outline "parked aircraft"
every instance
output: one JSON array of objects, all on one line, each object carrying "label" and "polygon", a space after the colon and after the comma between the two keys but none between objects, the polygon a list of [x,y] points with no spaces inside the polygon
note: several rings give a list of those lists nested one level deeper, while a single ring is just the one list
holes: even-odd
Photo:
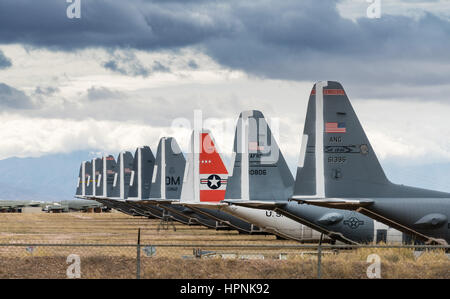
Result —
[{"label": "parked aircraft", "polygon": [[144,198],[140,201],[130,203],[136,205],[143,209],[151,209],[157,207],[161,208],[165,214],[175,216],[181,219],[186,219],[187,224],[200,224],[209,228],[220,229],[228,229],[229,227],[209,218],[199,214],[188,208],[178,205],[171,205],[175,201],[179,201],[184,180],[186,161],[177,142],[174,138],[168,138],[164,137],[160,139],[157,150],[157,155],[152,178],[151,183],[150,193],[148,198]]},{"label": "parked aircraft", "polygon": [[[233,149],[233,169],[228,178],[226,187],[225,200],[271,200],[275,198],[288,199],[292,194],[294,179],[281,153],[262,113],[258,111],[245,111],[240,114],[236,128]],[[219,210],[237,217],[244,221],[254,224],[265,231],[287,239],[292,239],[303,242],[316,241],[320,240],[320,233],[281,214],[270,210],[263,210],[228,204],[223,202],[199,202],[186,204],[190,206],[200,207]]]},{"label": "parked aircraft", "polygon": [[304,133],[304,137],[307,141],[307,148],[304,154],[304,166],[299,170],[298,178],[306,182],[292,199],[301,203],[356,211],[386,224],[412,236],[419,241],[431,244],[448,244],[450,240],[450,193],[435,191],[394,184],[388,180],[363,129],[341,84],[333,81],[316,82],[309,99],[308,112]]},{"label": "parked aircraft", "polygon": [[32,201],[24,200],[0,200],[0,212],[18,212],[18,213],[22,212],[22,209],[26,207],[38,207],[42,206],[43,202]]},{"label": "parked aircraft", "polygon": [[216,145],[211,134],[208,130],[199,130],[195,129],[191,136],[191,152],[188,156],[188,164],[182,190],[181,198],[179,204],[190,208],[196,212],[203,215],[225,224],[237,230],[241,233],[257,234],[266,233],[258,227],[246,221],[217,209],[217,203],[224,199],[227,187],[228,171],[222,159],[221,155],[216,149]]},{"label": "parked aircraft", "polygon": [[[262,130],[263,134],[268,136],[269,143],[258,140],[252,141],[252,147],[256,149],[269,147],[267,154],[266,163],[271,162],[276,169],[261,167],[260,162],[250,164],[249,178],[243,177],[242,181],[249,180],[265,182],[266,175],[278,170],[278,175],[272,176],[282,181],[269,180],[262,184],[278,185],[273,188],[273,194],[263,194],[258,187],[254,187],[253,194],[248,200],[240,194],[227,194],[226,202],[234,205],[265,210],[271,210],[324,234],[334,240],[351,244],[379,241],[392,242],[403,242],[401,233],[378,222],[374,222],[371,218],[356,212],[305,205],[300,205],[296,202],[288,199],[303,195],[306,186],[310,184],[312,174],[308,176],[302,175],[304,172],[303,157],[306,146],[315,141],[308,140],[310,143],[303,142],[299,165],[295,182],[293,196],[289,194],[289,188],[280,189],[280,186],[288,186],[292,180],[290,172],[276,142],[272,137],[271,129],[266,125],[268,131]],[[257,118],[264,120],[261,113]],[[308,110],[307,118],[312,112]],[[304,129],[308,129],[308,121]],[[246,194],[250,194],[242,186]],[[250,188],[257,185],[249,184]]]}]

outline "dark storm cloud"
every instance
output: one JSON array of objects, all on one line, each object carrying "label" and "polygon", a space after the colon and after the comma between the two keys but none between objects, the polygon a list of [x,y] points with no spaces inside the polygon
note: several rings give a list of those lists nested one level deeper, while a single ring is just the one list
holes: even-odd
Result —
[{"label": "dark storm cloud", "polygon": [[[22,43],[28,45],[69,51],[89,47],[100,47],[109,49],[176,50],[183,47],[192,46],[202,51],[224,66],[267,78],[294,80],[338,80],[346,83],[367,85],[374,81],[378,84],[425,85],[445,84],[450,74],[449,64],[450,60],[450,21],[426,12],[421,18],[382,14],[380,19],[360,18],[354,21],[343,18],[338,13],[335,0],[318,1],[312,0],[298,1],[294,0],[226,1],[154,1],[132,0],[128,1],[82,0],[82,19],[67,19],[66,14],[67,4],[63,1],[2,0],[0,4],[0,43]],[[102,63],[104,67],[115,72],[132,76],[148,76],[151,71],[168,71],[168,66],[145,66],[133,59],[114,57]]]},{"label": "dark storm cloud", "polygon": [[0,107],[3,109],[11,108],[9,109],[30,109],[34,108],[34,104],[28,96],[22,91],[21,91],[3,83],[0,83]]},{"label": "dark storm cloud", "polygon": [[[155,3],[151,1],[132,0],[128,1],[92,0],[81,0],[81,19],[69,19],[66,15],[66,10],[69,4],[65,1],[45,0],[36,1],[30,0],[1,0],[0,5],[0,43],[21,43],[39,47],[46,47],[71,51],[69,50],[91,47],[128,47],[147,50],[164,48],[181,47],[203,41],[209,37],[221,35],[229,30],[224,20],[219,15],[214,17],[206,7],[204,14],[210,18],[215,17],[209,22],[192,10],[198,6],[192,1],[188,3],[166,2]],[[207,4],[208,8],[214,4]]]},{"label": "dark storm cloud", "polygon": [[12,66],[12,63],[10,59],[4,55],[4,54],[0,49],[0,70],[8,68]]}]

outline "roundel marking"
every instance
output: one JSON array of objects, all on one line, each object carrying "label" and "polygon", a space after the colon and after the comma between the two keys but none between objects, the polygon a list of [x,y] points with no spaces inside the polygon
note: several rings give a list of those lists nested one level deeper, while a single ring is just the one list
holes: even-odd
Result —
[{"label": "roundel marking", "polygon": [[220,188],[221,184],[221,179],[218,175],[214,174],[211,174],[207,179],[207,184],[210,189],[216,189]]}]

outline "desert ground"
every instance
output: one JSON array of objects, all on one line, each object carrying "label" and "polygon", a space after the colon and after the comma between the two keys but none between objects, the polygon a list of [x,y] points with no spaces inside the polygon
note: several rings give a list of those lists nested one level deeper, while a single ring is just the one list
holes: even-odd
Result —
[{"label": "desert ground", "polygon": [[[129,216],[116,212],[98,214],[94,213],[74,213],[52,214],[45,213],[23,214],[0,213],[0,278],[68,278],[68,269],[74,262],[67,257],[74,255],[79,256],[79,266],[81,278],[135,278],[137,266],[137,230],[141,229],[140,265],[142,278],[317,278],[318,259],[315,250],[282,247],[289,245],[297,245],[294,241],[278,240],[273,236],[239,234],[235,231],[217,231],[197,226],[190,226],[174,223],[176,232],[171,225],[166,229],[158,229],[160,220]],[[370,254],[377,254],[380,258],[381,263],[380,270],[381,278],[450,278],[450,259],[442,250],[433,250],[417,254],[412,249],[368,249],[329,251],[325,250],[322,256],[321,271],[323,278],[368,278],[367,269],[372,264],[366,260]],[[194,249],[207,253],[198,258],[193,255]],[[245,245],[262,246],[258,247],[244,248]],[[267,245],[273,247],[263,248]]]}]

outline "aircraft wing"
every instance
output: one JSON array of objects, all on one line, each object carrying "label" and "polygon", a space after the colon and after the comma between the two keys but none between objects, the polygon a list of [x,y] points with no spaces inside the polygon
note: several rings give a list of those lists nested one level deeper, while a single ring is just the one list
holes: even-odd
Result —
[{"label": "aircraft wing", "polygon": [[160,204],[170,204],[179,202],[179,200],[163,199],[144,199],[142,200],[135,201],[125,200],[128,202],[132,202],[136,203],[136,202],[140,204],[153,204],[151,205]]},{"label": "aircraft wing", "polygon": [[419,240],[423,241],[427,244],[436,245],[448,245],[446,241],[442,239],[438,239],[430,237],[390,219],[376,213],[365,207],[372,205],[375,201],[368,199],[343,199],[339,198],[317,199],[297,197],[294,196],[290,199],[300,203],[304,203],[323,207],[332,208],[345,209],[350,210],[354,210],[371,218],[375,220],[386,224],[393,228],[405,233],[415,236]]},{"label": "aircraft wing", "polygon": [[99,199],[102,200],[107,200],[111,199],[111,198],[100,196],[75,196],[78,198],[91,200],[95,200]]},{"label": "aircraft wing", "polygon": [[389,225],[389,226],[405,233],[410,234],[416,237],[416,239],[420,240],[424,242],[428,245],[442,245],[446,246],[449,244],[443,239],[438,239],[430,237],[410,228],[398,223],[393,220],[380,215],[362,207],[355,210],[356,211],[369,217],[373,219],[384,223]]},{"label": "aircraft wing", "polygon": [[193,202],[177,202],[176,204],[182,205],[188,207],[200,208],[213,209],[217,210],[221,208],[222,207],[229,205],[228,204],[221,202],[197,202],[191,201]]},{"label": "aircraft wing", "polygon": [[268,201],[248,200],[232,200],[228,199],[223,201],[227,203],[234,205],[246,207],[250,208],[254,208],[268,210],[272,210],[278,207],[282,207],[286,205],[286,202]]},{"label": "aircraft wing", "polygon": [[347,199],[337,198],[317,199],[307,198],[298,196],[294,196],[289,199],[296,202],[303,204],[307,204],[324,207],[332,208],[345,209],[349,209],[354,210],[361,207],[365,207],[374,203],[374,201],[369,199]]}]

